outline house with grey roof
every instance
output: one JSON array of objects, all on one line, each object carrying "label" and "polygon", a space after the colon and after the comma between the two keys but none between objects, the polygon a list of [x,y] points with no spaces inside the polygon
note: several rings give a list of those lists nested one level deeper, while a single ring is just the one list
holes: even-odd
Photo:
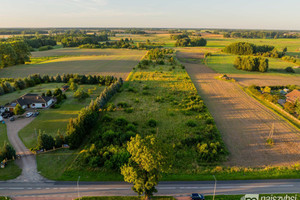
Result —
[{"label": "house with grey roof", "polygon": [[32,94],[28,93],[11,102],[10,103],[5,105],[6,110],[13,111],[17,104],[20,104],[23,109],[30,108],[39,109],[43,108],[47,108],[52,105],[55,101],[55,100],[53,97],[43,96],[36,94]]}]

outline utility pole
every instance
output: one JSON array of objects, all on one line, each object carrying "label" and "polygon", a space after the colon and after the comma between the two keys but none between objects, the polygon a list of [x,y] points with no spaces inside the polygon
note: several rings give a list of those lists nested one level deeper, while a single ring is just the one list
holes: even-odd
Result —
[{"label": "utility pole", "polygon": [[217,182],[215,175],[213,175],[215,182],[214,189],[213,200],[215,199],[215,195]]},{"label": "utility pole", "polygon": [[80,198],[79,187],[79,183],[80,177],[79,175],[77,182],[77,186],[78,198]]}]

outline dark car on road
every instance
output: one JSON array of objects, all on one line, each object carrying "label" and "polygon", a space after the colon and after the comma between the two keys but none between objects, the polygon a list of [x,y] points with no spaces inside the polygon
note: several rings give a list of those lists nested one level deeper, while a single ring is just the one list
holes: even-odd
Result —
[{"label": "dark car on road", "polygon": [[190,197],[191,200],[205,200],[204,196],[201,194],[196,193],[192,193],[192,195]]},{"label": "dark car on road", "polygon": [[11,121],[15,121],[15,118],[13,116],[8,119]]}]

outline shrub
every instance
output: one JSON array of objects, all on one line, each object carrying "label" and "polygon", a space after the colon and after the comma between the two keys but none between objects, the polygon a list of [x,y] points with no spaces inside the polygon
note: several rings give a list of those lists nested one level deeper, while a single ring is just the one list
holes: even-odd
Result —
[{"label": "shrub", "polygon": [[124,111],[127,113],[132,113],[134,111],[133,107],[129,107],[131,108],[126,108]]},{"label": "shrub", "polygon": [[191,120],[190,120],[186,122],[186,125],[190,127],[196,127],[197,125],[197,123],[195,121]]},{"label": "shrub", "polygon": [[39,131],[38,142],[38,148],[40,149],[44,149],[49,150],[51,149],[55,146],[55,142],[53,137],[44,133],[41,133],[41,131]]},{"label": "shrub", "polygon": [[105,122],[110,122],[114,119],[113,118],[106,114],[102,117],[102,121]]},{"label": "shrub", "polygon": [[79,100],[83,100],[87,98],[88,96],[89,98],[89,94],[85,92],[82,88],[78,89],[74,94],[74,98],[78,99]]},{"label": "shrub", "polygon": [[115,111],[116,107],[114,104],[115,103],[108,103],[106,107],[106,108],[108,112],[112,112]]},{"label": "shrub", "polygon": [[295,73],[295,70],[291,67],[287,67],[286,69],[285,67],[285,72],[290,73]]},{"label": "shrub", "polygon": [[160,96],[156,96],[158,97],[155,97],[155,102],[163,102],[164,100],[164,98]]},{"label": "shrub", "polygon": [[78,85],[74,82],[73,81],[70,85],[70,90],[75,91],[78,89]]},{"label": "shrub", "polygon": [[157,121],[153,119],[149,119],[151,120],[148,120],[147,125],[148,123],[148,126],[152,127],[156,127],[157,125]]},{"label": "shrub", "polygon": [[148,90],[149,88],[148,84],[147,86],[146,84],[143,88],[143,90]]},{"label": "shrub", "polygon": [[137,93],[137,89],[132,87],[128,87],[128,92],[130,92]]},{"label": "shrub", "polygon": [[117,103],[117,105],[118,107],[125,108],[129,107],[128,103],[126,102],[121,102]]},{"label": "shrub", "polygon": [[205,121],[206,124],[214,124],[214,119],[211,117],[207,117]]},{"label": "shrub", "polygon": [[123,117],[118,117],[120,118],[115,119],[115,123],[117,126],[121,126],[125,127],[129,122]]},{"label": "shrub", "polygon": [[142,94],[145,95],[150,95],[150,92],[146,91],[143,91]]},{"label": "shrub", "polygon": [[284,111],[285,109],[288,113],[293,114],[294,114],[295,110],[295,104],[292,103],[287,101],[284,105]]}]

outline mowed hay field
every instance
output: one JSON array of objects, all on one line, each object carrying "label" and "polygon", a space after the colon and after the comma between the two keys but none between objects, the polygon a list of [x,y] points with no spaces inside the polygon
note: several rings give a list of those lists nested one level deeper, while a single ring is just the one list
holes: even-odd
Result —
[{"label": "mowed hay field", "polygon": [[50,57],[48,60],[37,64],[31,64],[19,65],[5,68],[0,70],[0,78],[8,77],[10,78],[25,77],[31,74],[38,73],[42,75],[46,74],[50,75],[73,73],[95,75],[110,75],[126,79],[133,67],[138,64],[139,60],[145,55],[146,51],[133,50],[121,49],[90,49],[68,48],[64,48],[62,49],[57,49],[48,51],[38,52],[33,52],[32,55],[33,58],[43,57]]},{"label": "mowed hay field", "polygon": [[[300,131],[278,116],[270,110],[255,100],[250,97],[235,83],[215,79],[218,74],[208,67],[202,64],[190,62],[185,62],[184,64],[193,81],[204,100],[215,120],[216,124],[222,135],[224,141],[230,153],[229,160],[226,164],[230,166],[261,167],[269,165],[276,166],[290,165],[300,162],[300,156],[299,152],[300,148]],[[273,123],[275,128],[273,139],[275,144],[271,147],[266,142]],[[188,53],[182,54],[179,51],[178,57],[186,60],[190,57]]]}]

